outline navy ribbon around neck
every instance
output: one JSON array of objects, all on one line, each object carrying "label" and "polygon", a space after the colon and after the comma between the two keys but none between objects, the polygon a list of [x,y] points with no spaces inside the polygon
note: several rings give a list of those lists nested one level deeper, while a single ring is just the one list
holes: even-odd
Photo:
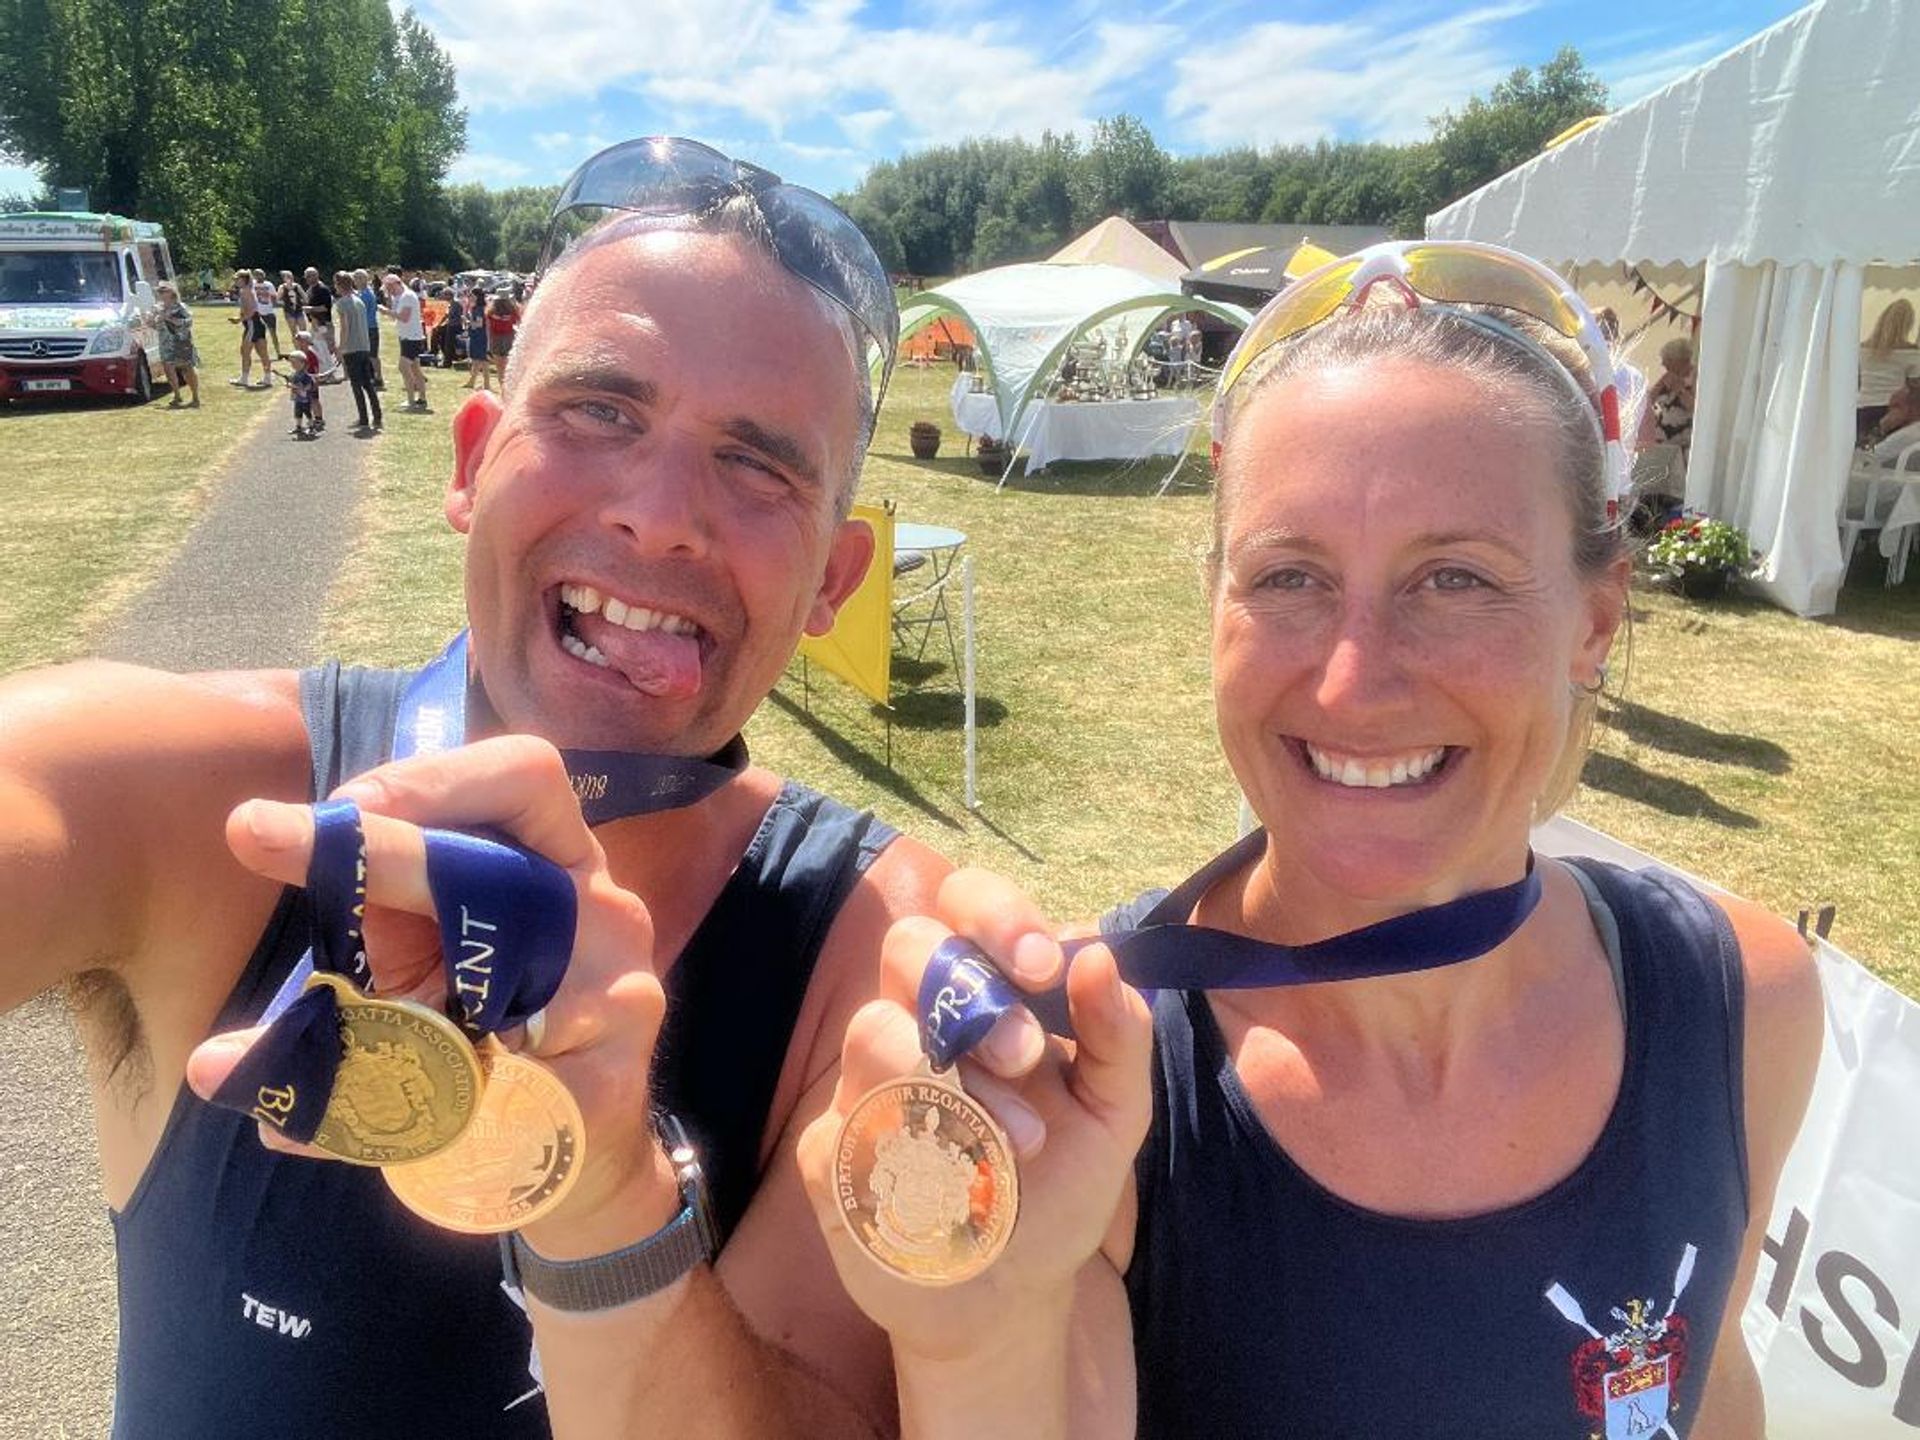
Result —
[{"label": "navy ribbon around neck", "polygon": [[[1264,831],[1254,831],[1166,895],[1134,929],[1063,942],[1067,957],[1092,944],[1105,943],[1113,950],[1123,979],[1141,991],[1254,989],[1366,979],[1442,968],[1483,956],[1513,936],[1538,905],[1542,883],[1531,850],[1522,880],[1303,945],[1283,945],[1188,922],[1204,893],[1227,874],[1258,858],[1265,844]],[[1053,1033],[1071,1035],[1064,986],[1033,995],[1021,994],[973,943],[955,935],[937,946],[924,972],[918,999],[922,1045],[934,1069],[945,1069],[985,1036],[1002,1013],[1023,1001]]]},{"label": "navy ribbon around neck", "polygon": [[[550,861],[496,834],[424,830],[428,882],[438,914],[450,1007],[469,1034],[479,1036],[520,1025],[549,1002],[564,978],[577,924],[577,896],[571,875]],[[304,989],[315,969],[346,975],[362,991],[371,985],[363,932],[366,901],[366,851],[359,810],[351,801],[326,801],[313,806],[315,834],[307,881],[313,927],[313,942],[261,1015],[269,1028],[214,1096],[215,1103],[256,1116],[302,1142],[310,1140],[324,1117],[338,1065],[337,1000],[330,988]],[[744,770],[749,756],[738,736],[708,760],[588,749],[561,751],[573,790],[589,826],[689,806],[713,793]],[[469,645],[465,631],[407,683],[398,708],[391,751],[396,760],[443,751],[465,743]]]}]

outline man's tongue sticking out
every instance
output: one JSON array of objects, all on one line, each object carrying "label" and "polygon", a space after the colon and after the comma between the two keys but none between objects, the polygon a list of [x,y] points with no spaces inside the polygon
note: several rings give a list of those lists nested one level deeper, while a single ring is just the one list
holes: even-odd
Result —
[{"label": "man's tongue sticking out", "polygon": [[574,615],[571,627],[581,640],[598,651],[612,669],[622,674],[632,686],[647,695],[679,700],[697,694],[702,678],[700,643],[697,634],[677,633],[658,627],[638,631],[606,620],[603,615]]}]

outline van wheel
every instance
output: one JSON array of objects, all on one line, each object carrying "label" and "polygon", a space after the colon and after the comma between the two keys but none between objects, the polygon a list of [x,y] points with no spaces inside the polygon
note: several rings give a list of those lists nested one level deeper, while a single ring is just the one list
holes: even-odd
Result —
[{"label": "van wheel", "polygon": [[133,390],[130,399],[132,404],[136,406],[146,405],[153,398],[154,388],[149,364],[144,354],[137,358]]}]

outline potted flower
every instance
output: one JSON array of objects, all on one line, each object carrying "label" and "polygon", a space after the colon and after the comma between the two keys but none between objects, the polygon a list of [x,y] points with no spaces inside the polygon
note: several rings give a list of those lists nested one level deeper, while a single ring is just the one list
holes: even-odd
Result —
[{"label": "potted flower", "polygon": [[996,477],[1004,472],[1011,458],[1008,447],[1001,439],[991,436],[981,436],[975,453],[983,475]]},{"label": "potted flower", "polygon": [[937,424],[923,420],[912,422],[909,431],[910,448],[916,459],[931,460],[937,456],[943,433]]},{"label": "potted flower", "polygon": [[1751,574],[1760,558],[1743,531],[1731,524],[1689,511],[1668,522],[1655,536],[1646,550],[1649,562],[1670,577],[1679,593],[1692,599],[1708,600],[1720,597],[1730,578]]}]

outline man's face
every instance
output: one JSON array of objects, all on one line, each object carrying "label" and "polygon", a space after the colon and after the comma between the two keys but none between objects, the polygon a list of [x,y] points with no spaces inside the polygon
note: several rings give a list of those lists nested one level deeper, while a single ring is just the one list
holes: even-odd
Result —
[{"label": "man's face", "polygon": [[456,421],[456,474],[446,502],[450,522],[469,536],[466,591],[476,665],[489,703],[507,728],[541,734],[559,744],[686,754],[709,753],[735,734],[778,679],[802,632],[823,633],[866,570],[873,538],[864,523],[836,521],[836,503],[860,438],[856,379],[848,340],[829,320],[811,290],[753,247],[730,237],[657,233],[599,246],[551,281],[519,343],[512,400],[477,395]]}]

